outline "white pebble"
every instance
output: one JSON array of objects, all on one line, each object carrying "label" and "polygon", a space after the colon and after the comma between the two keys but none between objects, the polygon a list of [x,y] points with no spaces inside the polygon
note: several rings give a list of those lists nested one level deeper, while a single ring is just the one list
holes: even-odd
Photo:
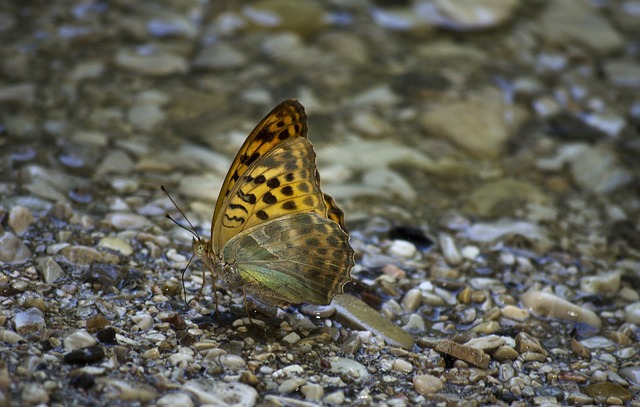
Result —
[{"label": "white pebble", "polygon": [[97,340],[90,334],[85,330],[78,330],[65,338],[63,342],[64,347],[67,351],[71,351],[79,349],[93,346],[97,344]]},{"label": "white pebble", "polygon": [[410,242],[402,240],[394,240],[391,245],[388,252],[392,255],[403,258],[407,258],[407,259],[415,257],[417,251],[415,245]]}]

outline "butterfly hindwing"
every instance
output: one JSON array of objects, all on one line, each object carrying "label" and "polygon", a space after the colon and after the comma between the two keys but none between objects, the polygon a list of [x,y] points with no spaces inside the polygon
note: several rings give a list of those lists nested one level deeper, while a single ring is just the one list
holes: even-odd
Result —
[{"label": "butterfly hindwing", "polygon": [[275,304],[283,303],[296,304],[307,302],[326,305],[337,294],[342,292],[342,287],[350,278],[349,272],[353,265],[353,250],[349,244],[349,237],[338,224],[316,213],[312,212],[284,216],[248,230],[230,240],[224,249],[223,256],[227,261],[234,264],[238,274],[246,288],[263,300]]}]

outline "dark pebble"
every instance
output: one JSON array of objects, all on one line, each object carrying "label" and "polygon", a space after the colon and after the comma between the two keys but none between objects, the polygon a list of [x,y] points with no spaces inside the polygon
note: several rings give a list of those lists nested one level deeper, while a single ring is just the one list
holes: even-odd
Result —
[{"label": "dark pebble", "polygon": [[564,391],[561,390],[555,387],[544,386],[534,389],[536,396],[545,397],[552,397],[559,401],[563,401],[565,396]]},{"label": "dark pebble", "polygon": [[420,250],[426,250],[434,245],[434,241],[431,239],[420,229],[408,226],[399,226],[392,228],[389,232],[389,239],[395,239],[404,240],[412,243]]},{"label": "dark pebble", "polygon": [[63,357],[63,362],[69,364],[86,365],[94,363],[102,360],[105,356],[104,350],[99,346],[95,346],[91,347],[85,348],[70,352]]},{"label": "dark pebble", "polygon": [[106,344],[113,345],[117,343],[116,338],[116,332],[114,328],[113,327],[109,327],[107,328],[102,330],[97,333],[96,336],[99,342]]},{"label": "dark pebble", "polygon": [[81,375],[71,377],[69,381],[70,385],[76,388],[86,389],[90,389],[95,385],[95,381],[94,377],[88,374],[79,374]]}]

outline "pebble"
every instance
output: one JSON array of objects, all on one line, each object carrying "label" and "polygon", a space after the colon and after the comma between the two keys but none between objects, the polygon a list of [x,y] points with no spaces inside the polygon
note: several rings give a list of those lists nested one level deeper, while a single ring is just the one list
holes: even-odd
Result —
[{"label": "pebble", "polygon": [[401,240],[394,240],[389,248],[389,254],[399,257],[408,259],[412,258],[416,255],[417,251],[416,247],[411,243],[407,241]]},{"label": "pebble", "polygon": [[466,342],[464,345],[476,348],[486,352],[490,352],[505,344],[506,340],[503,338],[496,335],[490,335],[486,336],[472,339]]},{"label": "pebble", "polygon": [[494,360],[501,362],[508,360],[514,360],[518,358],[519,354],[513,347],[504,345],[497,348],[491,355]]},{"label": "pebble", "polygon": [[338,390],[327,395],[323,400],[324,404],[329,405],[341,405],[345,403],[346,398],[343,391],[339,390]]},{"label": "pebble", "polygon": [[51,257],[48,256],[43,258],[38,259],[37,262],[36,268],[39,272],[46,283],[52,283],[65,274],[57,262]]},{"label": "pebble", "polygon": [[158,128],[166,119],[166,115],[160,106],[152,104],[133,105],[128,112],[128,121],[138,130],[145,132],[150,132]]},{"label": "pebble", "polygon": [[223,42],[216,42],[203,48],[196,57],[193,63],[194,67],[202,69],[224,70],[237,69],[245,66],[249,60],[246,55],[239,50]]},{"label": "pebble", "polygon": [[39,332],[47,327],[47,324],[42,311],[35,306],[24,311],[17,313],[14,318],[14,325],[17,333],[21,335],[27,335]]},{"label": "pebble", "polygon": [[370,375],[365,366],[358,362],[353,359],[338,357],[327,359],[331,365],[329,371],[335,374],[345,375],[358,382],[366,381]]},{"label": "pebble", "polygon": [[439,243],[442,253],[446,260],[449,265],[453,266],[457,266],[461,264],[463,260],[462,256],[456,245],[455,241],[450,235],[444,234],[440,234],[438,237]]},{"label": "pebble", "polygon": [[45,404],[49,403],[49,395],[47,391],[43,385],[39,383],[28,383],[24,386],[21,397],[21,400],[24,405],[33,406]]},{"label": "pebble", "polygon": [[518,119],[508,124],[505,120],[504,112],[508,109],[496,95],[477,95],[464,101],[443,102],[427,111],[420,117],[420,123],[426,132],[434,136],[449,140],[467,152],[479,157],[491,158],[498,156],[509,137],[510,129],[517,127]]},{"label": "pebble", "polygon": [[93,346],[97,344],[97,340],[89,333],[85,330],[79,330],[67,336],[63,341],[65,350],[72,351]]},{"label": "pebble", "polygon": [[395,325],[389,320],[383,317],[376,311],[370,307],[364,302],[353,296],[345,294],[341,294],[334,297],[332,304],[335,308],[338,315],[346,319],[357,328],[370,331],[375,335],[383,336],[388,345],[395,346],[405,349],[412,349],[414,341],[411,335]]},{"label": "pebble", "polygon": [[394,360],[392,365],[392,369],[399,372],[407,374],[412,372],[413,371],[413,367],[411,363],[403,359],[397,359],[395,360]]},{"label": "pebble", "polygon": [[120,68],[139,74],[155,77],[167,76],[177,74],[182,74],[188,72],[188,64],[184,57],[169,53],[157,52],[159,53],[145,55],[133,53],[129,51],[121,50],[116,55],[114,59],[115,65]]},{"label": "pebble", "polygon": [[426,6],[430,3],[422,3],[419,13],[424,18],[438,26],[452,30],[461,31],[480,30],[487,29],[498,26],[510,21],[517,8],[518,3],[517,0],[503,0],[499,1],[485,0],[475,1],[471,3],[463,0],[436,0],[431,8]]},{"label": "pebble", "polygon": [[524,332],[519,332],[515,338],[516,342],[516,350],[521,354],[527,352],[536,353],[545,356],[549,353],[543,348],[538,340],[532,336]]},{"label": "pebble", "polygon": [[15,332],[7,329],[1,328],[0,329],[0,341],[10,344],[17,344],[22,342],[26,342],[26,341],[22,336]]},{"label": "pebble", "polygon": [[142,330],[145,331],[153,327],[154,321],[152,316],[148,314],[138,314],[140,315],[135,315],[131,317],[132,321]]},{"label": "pebble", "polygon": [[26,231],[35,221],[35,219],[31,213],[29,209],[23,206],[18,205],[11,208],[9,215],[8,224],[17,236],[22,236]]},{"label": "pebble", "polygon": [[80,266],[88,266],[95,262],[115,264],[119,263],[119,258],[115,255],[110,253],[100,252],[93,248],[84,246],[68,246],[61,249],[59,253],[62,255],[67,262]]},{"label": "pebble", "polygon": [[633,324],[640,325],[640,302],[636,302],[626,306],[624,309],[625,314],[624,317],[625,321]]},{"label": "pebble", "polygon": [[[218,359],[219,363],[226,368],[232,371],[237,372],[247,367],[246,361],[241,357],[236,355],[228,354],[224,355],[220,355]],[[297,373],[302,373],[301,371]]]},{"label": "pebble", "polygon": [[112,225],[115,229],[120,230],[137,230],[146,228],[151,226],[151,223],[146,217],[130,213],[112,213],[105,216],[105,221]]},{"label": "pebble", "polygon": [[459,344],[450,340],[443,340],[434,345],[434,350],[448,355],[454,358],[461,360],[478,367],[485,369],[489,366],[490,358],[485,352],[477,348]]},{"label": "pebble", "polygon": [[306,380],[302,378],[289,378],[291,379],[287,379],[282,383],[278,386],[278,392],[281,393],[289,393],[297,391],[300,387],[306,383]]},{"label": "pebble", "polygon": [[119,400],[121,402],[137,403],[142,404],[147,404],[152,400],[157,397],[156,391],[149,387],[132,381],[128,381],[113,379],[103,379],[100,382],[104,389],[104,395],[109,399]]},{"label": "pebble", "polygon": [[580,289],[589,294],[602,295],[608,297],[615,296],[619,291],[621,283],[621,272],[610,272],[608,273],[602,273],[596,276],[591,276],[583,277],[580,282]]},{"label": "pebble", "polygon": [[401,302],[402,307],[404,311],[409,312],[413,312],[418,309],[421,304],[422,300],[422,295],[419,289],[414,288],[408,291],[404,296]]},{"label": "pebble", "polygon": [[129,256],[133,253],[133,249],[131,245],[119,238],[115,237],[104,237],[98,242],[98,247],[107,249],[115,251],[125,256]]},{"label": "pebble", "polygon": [[175,393],[169,393],[157,400],[156,405],[159,407],[172,407],[177,406],[188,407],[192,407],[194,406],[193,402],[191,398],[188,394],[180,392]]},{"label": "pebble", "polygon": [[0,263],[8,264],[8,265],[24,263],[30,259],[32,254],[28,247],[23,243],[21,239],[11,232],[0,230]]},{"label": "pebble", "polygon": [[306,400],[313,401],[317,401],[321,400],[324,395],[324,389],[321,385],[313,383],[308,383],[301,386],[300,391],[305,397]]},{"label": "pebble", "polygon": [[627,366],[619,370],[619,374],[628,381],[635,386],[640,386],[640,366]]},{"label": "pebble", "polygon": [[192,393],[200,403],[221,406],[253,407],[256,403],[258,398],[258,392],[252,387],[241,383],[235,382],[227,383],[219,380],[211,379],[194,379],[186,382],[182,387],[183,390]]},{"label": "pebble", "polygon": [[87,347],[75,350],[68,353],[63,357],[63,362],[67,364],[84,365],[92,364],[101,361],[105,356],[104,350],[99,346],[93,346],[91,347]]},{"label": "pebble", "polygon": [[610,398],[616,398],[625,403],[630,401],[632,396],[631,392],[623,387],[621,385],[609,382],[604,382],[602,383],[596,383],[590,384],[582,388],[582,391],[593,398],[596,403],[604,403],[611,404],[606,401]]},{"label": "pebble", "polygon": [[531,291],[521,295],[520,299],[525,307],[529,309],[534,315],[576,322],[580,322],[585,323],[599,329],[602,325],[600,318],[593,312],[587,309],[582,308],[553,294],[540,291]]},{"label": "pebble", "polygon": [[441,390],[444,388],[444,384],[443,380],[435,376],[428,374],[423,374],[414,376],[413,381],[413,387],[415,391],[422,395],[427,395],[439,392]]},{"label": "pebble", "polygon": [[[539,187],[530,183],[508,178],[493,182],[489,182],[471,192],[464,206],[466,212],[483,217],[504,217],[506,209],[519,208],[522,202],[545,205],[550,200]],[[537,225],[522,221],[514,221],[502,220],[493,224],[477,223],[471,226],[465,233],[475,241],[490,241],[506,235],[521,234],[542,246],[535,251],[540,253],[548,249],[548,244],[544,244],[547,240],[544,231]]]},{"label": "pebble", "polygon": [[524,309],[516,307],[512,305],[507,305],[500,310],[503,317],[506,318],[518,321],[525,321],[529,319],[530,315],[528,311]]},{"label": "pebble", "polygon": [[623,46],[623,38],[593,6],[587,5],[579,0],[565,0],[567,1],[549,3],[542,14],[540,32],[546,43],[558,45],[565,44],[573,44],[586,47],[591,51],[601,54],[607,54],[620,50]]},{"label": "pebble", "polygon": [[290,345],[293,345],[300,341],[301,337],[296,332],[292,332],[282,338],[282,341]]}]

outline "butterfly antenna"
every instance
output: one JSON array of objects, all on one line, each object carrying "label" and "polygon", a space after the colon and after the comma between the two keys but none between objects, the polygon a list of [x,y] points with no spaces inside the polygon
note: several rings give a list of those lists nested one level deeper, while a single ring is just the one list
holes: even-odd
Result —
[{"label": "butterfly antenna", "polygon": [[183,212],[170,195],[164,186],[161,186],[161,189],[167,196],[176,208],[186,221],[191,228],[190,229],[173,219],[169,214],[165,214],[166,217],[178,226],[186,230],[196,237],[199,241],[201,239],[195,228]]}]

